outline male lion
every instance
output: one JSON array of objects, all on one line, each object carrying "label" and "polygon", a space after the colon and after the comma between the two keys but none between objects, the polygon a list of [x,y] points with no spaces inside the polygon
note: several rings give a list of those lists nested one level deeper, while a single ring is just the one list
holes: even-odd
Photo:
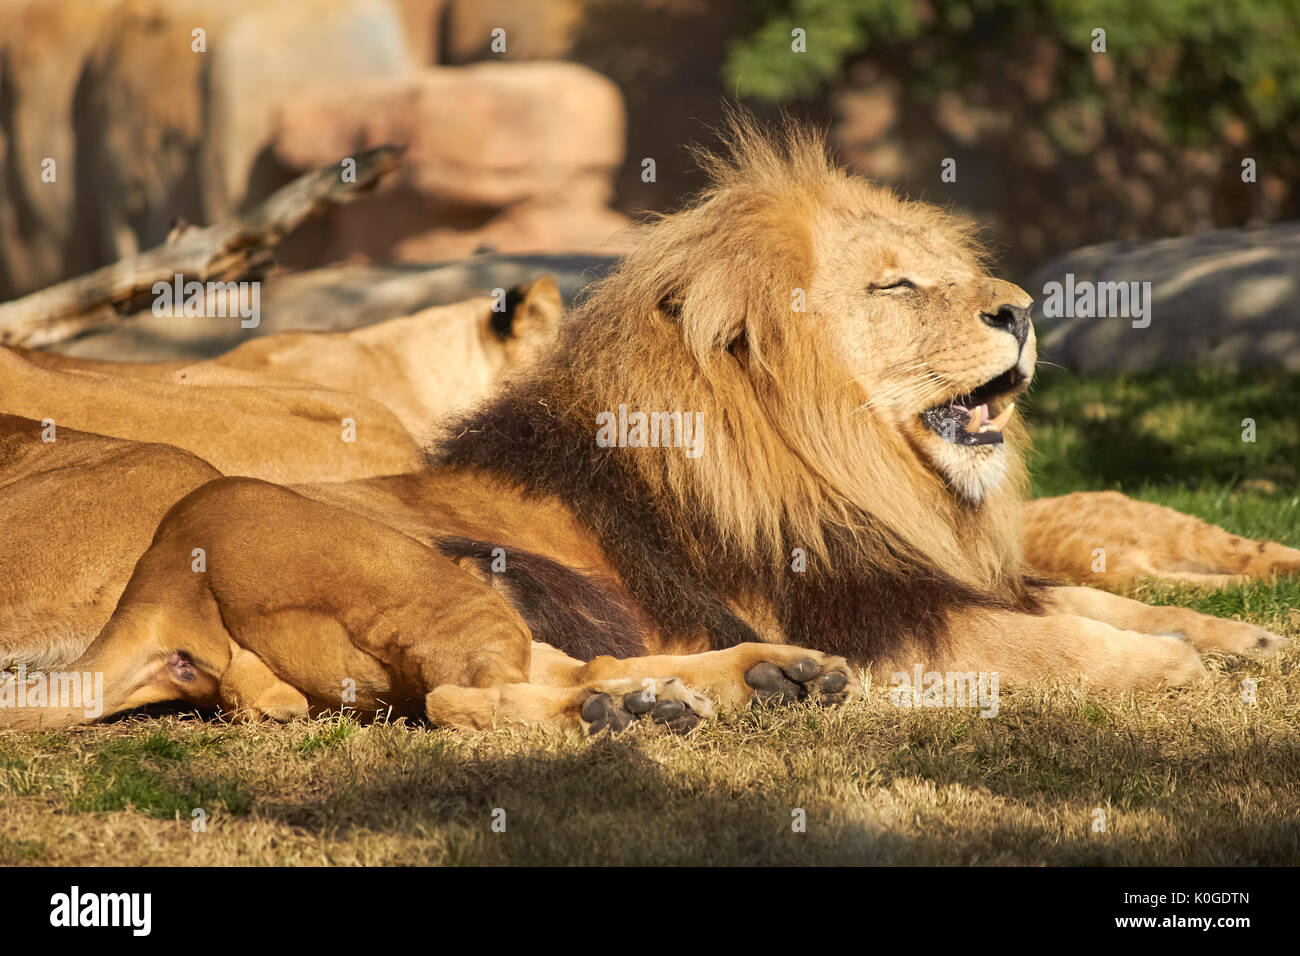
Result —
[{"label": "male lion", "polygon": [[[693,205],[648,227],[640,247],[592,291],[550,350],[483,405],[451,425],[420,473],[292,490],[250,479],[217,479],[190,492],[165,516],[108,623],[71,670],[105,673],[105,713],[169,698],[279,718],[349,704],[423,714],[435,723],[481,727],[512,719],[620,728],[638,717],[681,728],[710,715],[710,700],[838,698],[859,691],[851,664],[1000,674],[1013,681],[1056,675],[1115,689],[1187,682],[1203,671],[1198,651],[1269,654],[1282,640],[1254,626],[1038,580],[1028,572],[1021,543],[1022,427],[1013,404],[1034,373],[1035,343],[1023,290],[988,275],[967,227],[937,209],[906,202],[831,165],[818,138],[796,129],[770,139],[737,122],[729,156],[705,158],[714,183]],[[67,723],[82,719],[74,709],[6,712],[9,723]],[[209,557],[203,570],[189,560],[197,547]]]}]

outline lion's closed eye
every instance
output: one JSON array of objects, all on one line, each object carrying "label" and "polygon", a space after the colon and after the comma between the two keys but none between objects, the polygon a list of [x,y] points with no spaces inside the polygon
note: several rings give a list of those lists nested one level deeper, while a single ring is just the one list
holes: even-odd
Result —
[{"label": "lion's closed eye", "polygon": [[919,289],[913,281],[905,277],[901,277],[891,282],[880,284],[873,283],[868,287],[868,291],[873,293],[882,291],[899,290],[917,291]]}]

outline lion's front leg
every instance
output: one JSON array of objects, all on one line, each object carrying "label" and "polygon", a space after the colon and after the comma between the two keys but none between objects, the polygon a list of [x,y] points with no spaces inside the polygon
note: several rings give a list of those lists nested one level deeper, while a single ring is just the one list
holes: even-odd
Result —
[{"label": "lion's front leg", "polygon": [[1213,617],[1184,608],[1167,606],[1153,606],[1096,589],[1084,587],[1055,587],[1046,589],[1044,596],[1049,606],[1058,612],[1080,615],[1118,628],[1152,634],[1171,635],[1183,638],[1200,652],[1212,651],[1259,658],[1277,653],[1289,640],[1250,623]]},{"label": "lion's front leg", "polygon": [[575,687],[551,686],[533,683],[513,683],[481,688],[446,685],[436,688],[426,696],[426,715],[434,725],[486,730],[506,724],[538,725],[579,728],[593,735],[608,729],[616,734],[637,723],[654,730],[687,732],[715,714],[710,700],[677,678],[632,677],[609,680],[598,680]]},{"label": "lion's front leg", "polygon": [[951,616],[948,638],[943,649],[918,655],[917,661],[896,660],[889,663],[909,668],[918,663],[926,670],[996,673],[1008,683],[1023,683],[1045,678],[1083,681],[1095,687],[1115,691],[1180,685],[1192,682],[1206,671],[1195,648],[1175,636],[1138,632],[1077,614],[1049,610],[1046,614],[985,610],[962,612]]},{"label": "lion's front leg", "polygon": [[1042,576],[1082,584],[1111,587],[1148,577],[1217,587],[1248,579],[1300,573],[1300,550],[1273,543],[1250,540],[1164,506],[1134,500],[1116,492],[1082,492],[1063,496],[1029,501],[1024,506],[1024,543],[1027,564]]},{"label": "lion's front leg", "polygon": [[860,681],[844,659],[793,646],[752,643],[700,654],[658,655],[621,659],[600,656],[589,662],[579,661],[546,644],[532,643],[529,682],[476,688],[446,685],[435,688],[425,699],[428,719],[438,725],[483,729],[509,723],[580,727],[592,734],[608,729],[616,733],[637,722],[655,729],[687,731],[714,715],[712,699],[739,707],[753,700],[780,704],[807,698],[830,704],[862,693]]},{"label": "lion's front leg", "polygon": [[856,671],[842,658],[795,646],[758,643],[746,643],[722,650],[680,655],[656,655],[625,659],[600,656],[589,662],[567,664],[535,655],[534,680],[571,684],[631,678],[662,680],[674,676],[719,702],[738,707],[754,701],[784,704],[808,697],[832,704],[863,693]]}]

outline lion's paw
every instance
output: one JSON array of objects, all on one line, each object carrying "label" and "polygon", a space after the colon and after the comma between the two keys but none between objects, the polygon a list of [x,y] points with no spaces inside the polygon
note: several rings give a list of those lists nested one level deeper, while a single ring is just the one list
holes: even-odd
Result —
[{"label": "lion's paw", "polygon": [[1177,637],[1191,644],[1201,653],[1212,652],[1258,659],[1264,659],[1274,656],[1291,643],[1291,639],[1271,632],[1248,622],[1214,618],[1205,618],[1190,634],[1185,631],[1164,631],[1162,635]]},{"label": "lion's paw", "polygon": [[860,682],[844,658],[807,652],[782,664],[767,660],[748,669],[744,675],[746,684],[753,689],[753,698],[759,702],[782,705],[809,698],[824,705],[839,704],[853,696],[861,696],[862,690]]},{"label": "lion's paw", "polygon": [[581,703],[580,714],[584,729],[593,735],[608,729],[613,733],[622,732],[634,723],[645,723],[656,729],[679,733],[686,733],[714,714],[713,704],[707,698],[693,690],[678,678],[659,681],[643,681],[633,680],[607,681],[590,688],[590,695]]},{"label": "lion's paw", "polygon": [[1291,638],[1281,635],[1275,634],[1257,626],[1251,625],[1251,632],[1247,639],[1248,647],[1242,652],[1246,656],[1257,658],[1266,658],[1274,656],[1293,642]]}]

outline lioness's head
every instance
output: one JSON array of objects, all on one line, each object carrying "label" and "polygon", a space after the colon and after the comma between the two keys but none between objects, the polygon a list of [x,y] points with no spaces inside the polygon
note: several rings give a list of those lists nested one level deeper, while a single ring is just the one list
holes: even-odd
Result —
[{"label": "lioness's head", "polygon": [[[795,127],[768,135],[737,119],[730,130],[728,154],[701,156],[713,184],[690,205],[645,227],[641,243],[610,276],[593,286],[537,380],[549,414],[566,413],[592,431],[617,408],[696,415],[700,454],[686,457],[679,449],[607,449],[648,484],[655,497],[676,497],[684,537],[705,535],[766,564],[783,561],[795,547],[834,563],[827,540],[852,535],[857,552],[879,568],[906,551],[982,587],[1013,580],[1019,572],[1018,498],[1025,472],[1016,448],[1022,433],[1013,404],[1034,370],[1035,344],[1023,290],[989,275],[967,224],[932,206],[908,202],[831,164],[820,137]],[[701,555],[718,545],[700,539]]]}]

